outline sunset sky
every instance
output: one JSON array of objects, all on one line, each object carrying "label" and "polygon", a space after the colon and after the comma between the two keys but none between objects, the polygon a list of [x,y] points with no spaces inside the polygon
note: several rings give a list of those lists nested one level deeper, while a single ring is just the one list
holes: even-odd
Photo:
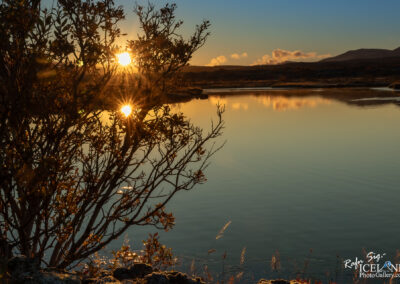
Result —
[{"label": "sunset sky", "polygon": [[[191,62],[194,65],[216,65],[220,64],[249,65],[256,63],[278,63],[283,60],[292,60],[313,61],[331,55],[337,55],[351,49],[364,48],[382,48],[393,49],[400,46],[400,0],[251,0],[247,1],[233,0],[226,1],[210,0],[177,0],[178,9],[177,16],[185,21],[182,33],[187,36],[194,28],[195,24],[199,23],[204,19],[210,20],[212,24],[211,30],[212,34],[205,46],[195,54]],[[122,25],[123,30],[131,35],[136,35],[138,26],[131,12],[135,1],[127,0],[116,0],[116,4],[124,6],[127,14],[127,19]],[[152,1],[160,6],[167,1]],[[141,0],[137,3],[148,3]],[[302,51],[297,53],[293,51]]]}]

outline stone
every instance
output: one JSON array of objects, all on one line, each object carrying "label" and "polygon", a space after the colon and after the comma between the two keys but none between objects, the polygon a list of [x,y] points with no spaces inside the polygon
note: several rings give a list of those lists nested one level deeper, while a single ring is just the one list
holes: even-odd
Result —
[{"label": "stone", "polygon": [[300,282],[296,280],[288,280],[280,279],[272,280],[260,279],[257,284],[300,284],[305,282]]},{"label": "stone", "polygon": [[134,277],[131,277],[130,270],[127,268],[116,268],[113,272],[113,277],[114,277],[119,280],[131,279]]},{"label": "stone", "polygon": [[153,270],[152,266],[142,263],[137,263],[130,267],[129,269],[131,273],[131,274],[136,275],[136,278],[142,278],[147,275],[153,272]]},{"label": "stone", "polygon": [[168,284],[170,283],[166,275],[162,273],[158,272],[155,272],[151,274],[146,276],[145,279],[145,283],[148,284]]},{"label": "stone", "polygon": [[150,274],[145,277],[145,283],[150,284],[204,284],[204,282],[199,278],[192,279],[186,274],[179,272],[175,271],[171,271],[169,272],[154,272]]},{"label": "stone", "polygon": [[39,268],[39,261],[32,258],[29,258],[25,256],[15,256],[10,259],[7,264],[8,270],[11,275],[20,275],[22,274],[36,272]]},{"label": "stone", "polygon": [[104,283],[111,284],[120,284],[121,282],[117,279],[110,275],[109,276],[101,277],[103,278],[99,278],[93,283],[100,284],[106,284]]},{"label": "stone", "polygon": [[399,90],[400,88],[400,82],[394,82],[388,86],[390,87],[388,88],[391,88],[395,90]]},{"label": "stone", "polygon": [[54,271],[37,271],[32,275],[34,282],[32,283],[45,284],[80,284],[81,282],[80,278],[78,275],[70,273]]},{"label": "stone", "polygon": [[81,282],[79,276],[73,273],[69,273],[64,271],[60,271],[53,269],[40,270],[39,262],[37,259],[29,258],[25,256],[15,256],[8,261],[7,266],[11,279],[10,283],[20,284],[18,283],[41,284],[80,284]]},{"label": "stone", "polygon": [[82,282],[82,284],[90,284],[97,283],[95,282],[99,279],[95,278],[91,278],[83,277]]},{"label": "stone", "polygon": [[143,263],[139,263],[132,265],[129,269],[125,268],[118,268],[114,270],[113,275],[116,279],[120,280],[142,278],[149,274],[153,272],[153,270],[151,266]]},{"label": "stone", "polygon": [[260,284],[290,284],[290,282],[282,279],[272,280],[268,280],[262,279],[257,283]]}]

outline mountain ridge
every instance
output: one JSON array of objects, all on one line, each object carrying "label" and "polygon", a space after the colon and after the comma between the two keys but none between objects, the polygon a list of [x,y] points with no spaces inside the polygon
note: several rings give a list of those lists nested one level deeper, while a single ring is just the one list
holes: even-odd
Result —
[{"label": "mountain ridge", "polygon": [[339,62],[355,60],[376,59],[384,58],[399,57],[400,57],[400,47],[397,48],[392,50],[388,49],[368,48],[362,48],[354,50],[351,50],[336,56],[323,59],[318,62]]}]

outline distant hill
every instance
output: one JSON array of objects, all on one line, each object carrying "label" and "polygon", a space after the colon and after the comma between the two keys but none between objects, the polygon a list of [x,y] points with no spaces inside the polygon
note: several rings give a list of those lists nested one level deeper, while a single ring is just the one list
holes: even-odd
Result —
[{"label": "distant hill", "polygon": [[373,58],[364,57],[361,59],[352,57],[347,60],[338,60],[314,62],[298,62],[275,65],[235,66],[187,66],[184,70],[183,76],[191,87],[211,88],[222,87],[268,87],[291,83],[294,86],[312,86],[359,87],[383,87],[388,86],[394,82],[400,81],[400,56],[393,57],[393,53],[396,54],[400,53],[400,48],[394,51],[390,51],[389,57]]},{"label": "distant hill", "polygon": [[329,58],[316,62],[286,62],[281,64],[271,65],[237,66],[233,65],[213,66],[185,66],[183,76],[191,87],[210,88],[216,88],[223,87],[227,88],[240,87],[285,87],[308,88],[315,88],[360,87],[387,87],[395,83],[400,86],[400,47],[393,50],[383,49],[364,49],[352,50],[337,56]]},{"label": "distant hill", "polygon": [[393,50],[383,49],[360,49],[348,51],[342,54],[337,56],[324,59],[319,62],[339,62],[355,60],[365,60],[376,59],[389,58],[400,57],[400,47],[398,48]]}]

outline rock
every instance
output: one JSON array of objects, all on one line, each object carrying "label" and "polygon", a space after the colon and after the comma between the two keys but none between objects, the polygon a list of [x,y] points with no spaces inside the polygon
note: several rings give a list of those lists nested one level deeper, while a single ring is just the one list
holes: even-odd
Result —
[{"label": "rock", "polygon": [[285,280],[277,279],[279,280],[268,280],[262,279],[257,283],[260,284],[290,284],[290,282]]},{"label": "rock", "polygon": [[108,270],[103,270],[105,269],[101,270],[100,270],[99,274],[99,278],[105,277],[108,276],[112,276],[112,272]]},{"label": "rock", "polygon": [[134,278],[130,276],[130,270],[126,268],[118,268],[113,271],[113,277],[114,277],[119,280],[130,279]]},{"label": "rock", "polygon": [[117,279],[112,276],[108,275],[110,276],[101,277],[103,278],[99,278],[93,283],[99,284],[103,284],[107,283],[112,284],[120,284],[121,282]]},{"label": "rock", "polygon": [[393,83],[389,85],[389,89],[390,88],[397,90],[400,90],[400,82],[393,82]]},{"label": "rock", "polygon": [[80,278],[78,275],[70,273],[54,271],[36,271],[32,276],[33,281],[36,281],[30,283],[45,284],[80,284],[81,282]]},{"label": "rock", "polygon": [[23,275],[16,277],[15,276],[11,278],[11,283],[20,284],[18,283],[41,284],[80,284],[81,282],[79,276],[70,273],[66,273],[53,271],[37,271],[29,274],[25,273]]},{"label": "rock", "polygon": [[[205,284],[200,278],[192,278],[185,274],[177,271],[161,272],[155,272],[150,265],[139,263],[133,265],[129,268],[118,268],[113,271],[111,276],[109,271],[105,270],[100,272],[98,277],[82,279],[77,274],[51,268],[45,269],[40,269],[39,262],[34,259],[28,258],[24,256],[18,256],[9,260],[8,265],[8,271],[11,277],[9,283],[16,284],[81,284],[79,283],[87,284],[91,283],[104,284],[138,283],[143,284]],[[276,284],[287,283],[285,282],[266,282],[262,284],[272,283]]]},{"label": "rock", "polygon": [[19,275],[29,273],[37,272],[40,266],[39,261],[32,258],[29,258],[25,256],[15,256],[9,260],[7,265],[8,269],[8,272],[12,275]]},{"label": "rock", "polygon": [[168,284],[170,283],[166,275],[162,273],[156,272],[155,272],[151,274],[146,276],[145,279],[145,283],[148,284]]},{"label": "rock", "polygon": [[192,279],[187,275],[183,273],[174,271],[170,271],[172,272],[154,272],[150,274],[145,277],[145,283],[150,284],[203,284],[206,282],[204,282],[199,278]]},{"label": "rock", "polygon": [[282,279],[270,280],[262,279],[256,284],[299,284],[303,283],[296,280],[290,280],[290,281]]},{"label": "rock", "polygon": [[131,279],[142,278],[147,275],[153,272],[153,270],[151,266],[143,263],[139,263],[132,265],[129,269],[125,268],[118,268],[114,270],[113,275],[116,279],[120,280]]},{"label": "rock", "polygon": [[97,283],[95,282],[99,279],[95,278],[90,278],[84,277],[82,281],[82,284],[90,284]]},{"label": "rock", "polygon": [[12,258],[8,262],[7,266],[11,279],[10,283],[20,284],[18,283],[41,284],[80,284],[81,282],[79,276],[75,274],[63,271],[59,271],[54,269],[40,270],[39,261],[35,259],[24,256],[17,256]]},{"label": "rock", "polygon": [[153,268],[149,265],[142,263],[137,263],[130,267],[130,269],[129,269],[131,273],[136,275],[136,277],[138,277],[142,278],[147,275],[153,272]]}]

